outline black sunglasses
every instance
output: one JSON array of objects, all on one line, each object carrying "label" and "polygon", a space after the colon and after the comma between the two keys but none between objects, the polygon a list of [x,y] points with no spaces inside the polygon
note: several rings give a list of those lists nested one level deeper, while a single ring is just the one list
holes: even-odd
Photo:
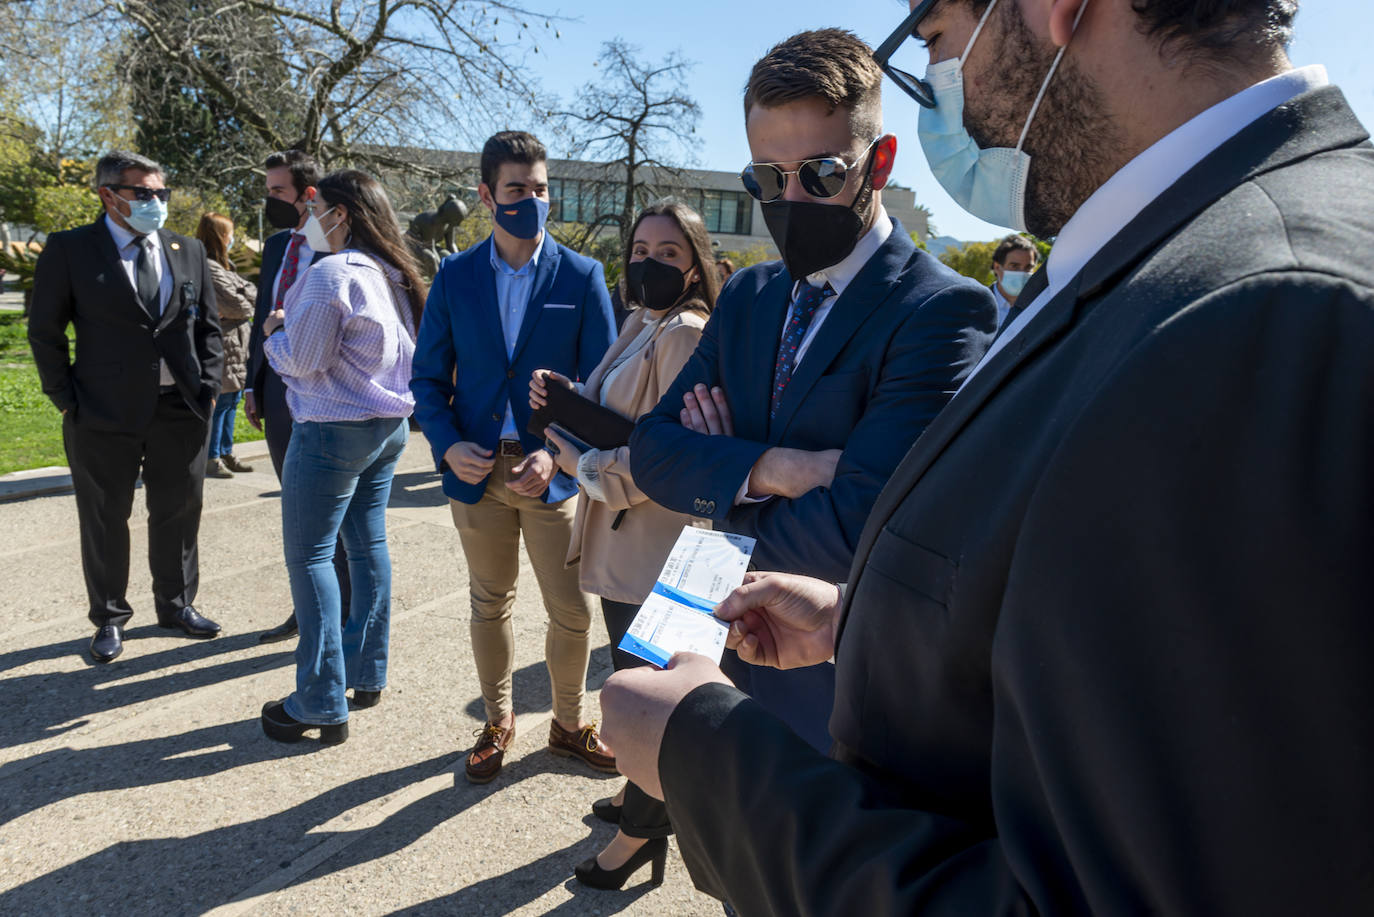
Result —
[{"label": "black sunglasses", "polygon": [[141,202],[151,201],[155,197],[163,203],[167,203],[171,195],[171,189],[166,188],[158,189],[152,189],[144,187],[120,184],[109,184],[103,186],[115,190],[128,190],[134,192],[134,199]]},{"label": "black sunglasses", "polygon": [[890,58],[907,39],[916,36],[916,28],[939,0],[923,0],[909,14],[896,29],[873,53],[873,58],[883,72],[920,105],[927,108],[936,108],[936,103],[933,91],[926,81],[889,64]]},{"label": "black sunglasses", "polygon": [[818,157],[801,162],[796,170],[783,170],[778,163],[750,162],[739,175],[747,192],[761,203],[768,203],[775,201],[783,195],[789,175],[796,175],[805,191],[812,197],[825,199],[836,196],[843,190],[849,170],[858,166],[880,138],[874,138],[852,165],[837,156]]}]

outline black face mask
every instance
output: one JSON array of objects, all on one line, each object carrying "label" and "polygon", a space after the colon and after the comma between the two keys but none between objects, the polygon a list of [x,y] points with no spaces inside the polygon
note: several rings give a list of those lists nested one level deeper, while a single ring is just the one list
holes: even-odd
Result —
[{"label": "black face mask", "polygon": [[872,203],[873,191],[868,179],[873,162],[871,155],[865,167],[863,185],[853,201],[848,207],[807,201],[777,201],[760,204],[764,219],[789,274],[796,281],[813,273],[837,264],[851,253],[864,231],[864,225]]},{"label": "black face mask", "polygon": [[264,215],[270,225],[277,229],[293,229],[297,227],[300,221],[300,215],[295,205],[273,197],[267,197],[264,204]]},{"label": "black face mask", "polygon": [[649,310],[656,311],[666,310],[676,304],[684,292],[684,273],[677,268],[651,258],[628,264],[627,272],[627,291],[630,297]]}]

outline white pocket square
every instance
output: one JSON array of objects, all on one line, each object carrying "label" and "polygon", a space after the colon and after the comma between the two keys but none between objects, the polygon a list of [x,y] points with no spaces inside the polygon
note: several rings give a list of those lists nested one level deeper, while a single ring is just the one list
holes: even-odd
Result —
[{"label": "white pocket square", "polygon": [[544,306],[545,309],[575,309],[577,304],[552,303],[546,303]]}]

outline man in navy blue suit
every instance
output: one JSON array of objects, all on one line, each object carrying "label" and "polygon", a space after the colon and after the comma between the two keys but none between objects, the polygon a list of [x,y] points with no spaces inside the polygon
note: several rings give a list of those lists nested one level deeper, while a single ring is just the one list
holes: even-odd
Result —
[{"label": "man in navy blue suit", "polygon": [[[713,520],[717,528],[758,538],[753,560],[759,569],[803,573],[835,582],[844,581],[866,517],[893,469],[984,353],[995,330],[995,308],[988,290],[950,270],[916,246],[901,224],[886,215],[880,199],[896,158],[896,137],[881,130],[881,74],[867,46],[850,32],[831,29],[797,34],[776,46],[754,66],[745,95],[746,128],[753,160],[742,172],[743,185],[757,200],[783,259],[739,271],[722,295],[694,355],[654,411],[640,419],[630,445],[635,480],[656,503]],[[750,667],[748,691],[816,747],[829,748],[827,727],[834,690],[833,664],[787,671]]]},{"label": "man in navy blue suit", "polygon": [[419,331],[412,380],[417,419],[432,448],[468,564],[472,613],[471,638],[488,720],[466,762],[467,779],[478,784],[494,779],[515,732],[512,698],[513,639],[510,618],[514,601],[521,536],[538,580],[549,620],[546,660],[553,689],[554,714],[549,742],[551,752],[580,758],[595,769],[614,773],[615,761],[581,710],[590,645],[591,603],[580,590],[578,566],[564,567],[573,518],[576,482],[559,472],[540,438],[529,433],[528,383],[535,368],[551,368],[573,379],[587,378],[614,339],[611,305],[601,265],[558,244],[543,228],[549,205],[545,147],[529,133],[509,131],[491,137],[482,149],[479,197],[493,216],[493,233],[487,240],[445,260],[434,280]]}]

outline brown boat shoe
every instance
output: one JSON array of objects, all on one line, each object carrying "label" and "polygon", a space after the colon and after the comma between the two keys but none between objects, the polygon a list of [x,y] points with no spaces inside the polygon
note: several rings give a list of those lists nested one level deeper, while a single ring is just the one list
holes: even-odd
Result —
[{"label": "brown boat shoe", "polygon": [[465,760],[465,774],[470,783],[481,784],[488,783],[498,775],[502,767],[505,751],[513,741],[515,734],[515,725],[513,719],[509,728],[490,723],[473,733],[479,740]]},{"label": "brown boat shoe", "polygon": [[575,731],[566,730],[554,719],[550,724],[549,751],[558,756],[579,758],[595,770],[608,773],[617,773],[616,761],[609,748],[601,739],[594,723]]}]

